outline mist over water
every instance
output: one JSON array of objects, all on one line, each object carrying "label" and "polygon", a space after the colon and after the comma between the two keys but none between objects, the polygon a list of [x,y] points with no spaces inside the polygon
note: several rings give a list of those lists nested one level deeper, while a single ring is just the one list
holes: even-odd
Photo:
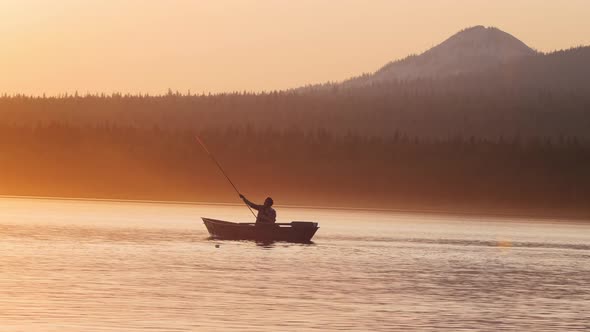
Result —
[{"label": "mist over water", "polygon": [[454,331],[472,329],[491,331],[569,331],[590,329],[590,224],[563,220],[534,220],[465,216],[424,215],[382,212],[277,208],[278,221],[307,220],[319,222],[321,227],[310,245],[279,243],[260,245],[255,243],[210,240],[200,217],[205,216],[234,221],[252,221],[245,207],[19,199],[0,199],[0,325],[3,331],[176,331],[211,330],[268,331],[293,330]]}]

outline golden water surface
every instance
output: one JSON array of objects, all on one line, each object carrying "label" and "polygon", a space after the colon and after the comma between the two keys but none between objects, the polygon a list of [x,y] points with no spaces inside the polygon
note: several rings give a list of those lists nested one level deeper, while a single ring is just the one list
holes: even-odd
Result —
[{"label": "golden water surface", "polygon": [[359,211],[278,208],[279,221],[310,220],[319,222],[321,227],[311,245],[278,243],[259,245],[254,242],[211,241],[199,217],[206,216],[229,220],[252,221],[245,207],[198,205],[129,203],[0,198],[0,331],[180,331],[221,330],[252,331],[332,331],[339,330],[408,331],[458,331],[463,330],[506,331],[569,331],[590,329],[590,223],[561,220],[537,220]]}]

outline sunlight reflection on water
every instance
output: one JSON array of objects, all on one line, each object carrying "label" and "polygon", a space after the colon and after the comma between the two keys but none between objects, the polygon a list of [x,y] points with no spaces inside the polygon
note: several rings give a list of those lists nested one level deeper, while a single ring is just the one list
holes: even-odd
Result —
[{"label": "sunlight reflection on water", "polygon": [[248,211],[241,207],[11,199],[0,199],[0,290],[0,323],[3,331],[155,331],[227,330],[254,331],[298,330],[455,331],[463,329],[529,331],[589,330],[590,326],[590,224],[557,221],[553,223],[478,217],[461,217],[375,212],[278,208],[280,221],[311,220],[320,222],[320,229],[311,245],[279,243],[260,245],[255,243],[209,240],[199,216],[249,221]]}]

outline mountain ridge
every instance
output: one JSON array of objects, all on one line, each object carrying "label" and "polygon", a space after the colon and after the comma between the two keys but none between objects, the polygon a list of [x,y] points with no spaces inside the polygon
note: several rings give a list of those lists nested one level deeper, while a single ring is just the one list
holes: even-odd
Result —
[{"label": "mountain ridge", "polygon": [[[395,78],[408,79],[427,77],[441,77],[469,72],[482,71],[498,64],[520,58],[535,55],[537,52],[515,37],[501,30],[494,27],[475,26],[463,30],[455,34],[436,46],[416,56],[400,61],[391,62],[380,69],[373,74],[376,78],[387,79]],[[412,64],[415,68],[403,68]]]},{"label": "mountain ridge", "polygon": [[479,25],[461,30],[437,45],[417,55],[410,55],[402,59],[391,61],[372,73],[367,73],[339,82],[307,86],[306,88],[315,88],[325,86],[334,86],[351,87],[367,85],[381,82],[411,80],[426,78],[441,78],[463,74],[482,72],[506,63],[541,54],[514,36],[495,27],[487,27]]}]

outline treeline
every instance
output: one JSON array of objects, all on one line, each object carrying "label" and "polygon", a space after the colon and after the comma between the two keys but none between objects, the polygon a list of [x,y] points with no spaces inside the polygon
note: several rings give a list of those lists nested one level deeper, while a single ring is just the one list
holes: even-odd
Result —
[{"label": "treeline", "polygon": [[256,199],[272,193],[278,203],[313,205],[340,205],[399,208],[513,211],[549,210],[564,213],[588,213],[590,192],[590,47],[531,57],[524,62],[505,64],[488,72],[437,79],[380,82],[363,85],[332,84],[304,89],[263,93],[194,94],[173,92],[160,96],[109,94],[73,94],[54,97],[13,95],[0,96],[0,190],[1,194],[211,201],[236,201],[233,193],[194,141],[194,134],[199,133],[205,137],[241,188]]},{"label": "treeline", "polygon": [[148,128],[157,126],[164,130],[185,130],[222,129],[232,126],[249,125],[258,129],[271,127],[281,131],[295,126],[304,130],[325,129],[334,134],[344,135],[350,133],[366,136],[391,136],[398,130],[413,136],[444,139],[458,135],[494,139],[520,136],[524,138],[549,136],[555,138],[562,136],[577,136],[586,142],[590,137],[590,93],[555,93],[550,91],[514,92],[508,90],[491,94],[486,92],[467,94],[436,92],[428,87],[411,89],[400,83],[390,83],[390,85],[401,84],[405,89],[390,87],[395,93],[368,95],[338,92],[317,95],[282,92],[263,94],[234,94],[207,96],[199,96],[174,94],[156,97],[136,96],[96,96],[49,98],[11,97],[0,98],[0,123],[12,125],[47,125],[53,123],[62,123],[79,126],[84,125],[112,124]]},{"label": "treeline", "polygon": [[533,56],[517,63],[510,63],[483,73],[456,76],[438,79],[421,79],[409,81],[390,81],[362,85],[330,84],[314,88],[263,93],[240,92],[214,95],[172,92],[161,96],[110,94],[77,94],[54,97],[37,97],[14,95],[0,97],[0,123],[29,126],[62,123],[78,126],[106,124],[149,128],[157,126],[163,130],[223,130],[228,127],[249,125],[260,130],[271,127],[277,130],[286,130],[294,126],[306,131],[324,129],[335,135],[354,134],[364,136],[390,137],[397,131],[426,139],[448,139],[456,136],[484,138],[494,140],[501,138],[521,138],[577,136],[580,141],[587,143],[590,139],[590,46],[544,55]]},{"label": "treeline", "polygon": [[[253,199],[260,200],[271,194],[279,204],[396,208],[407,209],[437,209],[457,211],[590,215],[590,207],[587,200],[590,194],[590,147],[583,145],[577,137],[525,139],[485,139],[474,137],[457,136],[447,139],[426,139],[398,132],[386,138],[355,135],[335,135],[325,130],[303,131],[294,127],[281,131],[273,129],[259,130],[247,126],[199,132],[237,185]],[[26,195],[228,202],[237,202],[235,194],[195,140],[195,130],[180,131],[108,125],[92,126],[76,126],[56,124],[45,126],[0,126],[0,193],[7,195]]]}]

